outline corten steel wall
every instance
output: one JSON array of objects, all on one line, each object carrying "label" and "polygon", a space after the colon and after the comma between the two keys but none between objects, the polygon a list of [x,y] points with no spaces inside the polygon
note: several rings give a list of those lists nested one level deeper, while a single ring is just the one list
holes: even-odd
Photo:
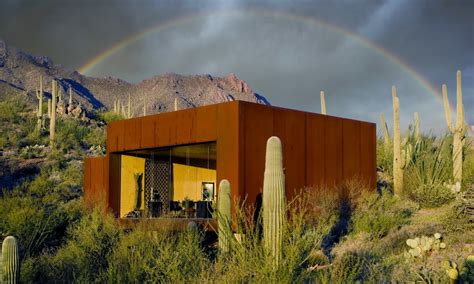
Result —
[{"label": "corten steel wall", "polygon": [[247,194],[247,202],[254,203],[263,185],[264,165],[266,142],[268,138],[274,135],[282,140],[287,196],[290,200],[304,187],[331,186],[339,184],[343,181],[355,178],[361,180],[370,188],[375,188],[376,162],[376,129],[375,124],[371,123],[305,112],[242,102],[240,109],[241,145],[243,149],[242,161],[243,170],[243,191]]},{"label": "corten steel wall", "polygon": [[217,141],[217,180],[229,179],[234,197],[247,198],[248,202],[253,203],[263,184],[264,165],[266,141],[270,136],[275,135],[281,138],[283,145],[287,193],[290,199],[296,191],[306,186],[333,185],[355,176],[363,179],[370,187],[375,187],[376,162],[375,151],[376,144],[375,125],[376,124],[244,102],[237,101],[119,121],[109,124],[107,131],[107,170],[101,178],[97,177],[96,168],[101,166],[93,159],[85,161],[84,186],[86,196],[96,196],[87,192],[96,192],[99,187],[95,183],[101,184],[108,197],[110,209],[117,213],[120,207],[120,152],[141,149]]},{"label": "corten steel wall", "polygon": [[85,159],[84,164],[84,201],[87,206],[92,206],[97,205],[98,202],[102,202],[106,204],[103,205],[108,205],[109,191],[109,156],[99,157],[89,158]]}]

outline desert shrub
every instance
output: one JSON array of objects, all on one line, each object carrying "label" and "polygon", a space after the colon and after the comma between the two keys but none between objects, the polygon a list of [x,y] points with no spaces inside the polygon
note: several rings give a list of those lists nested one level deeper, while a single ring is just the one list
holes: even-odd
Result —
[{"label": "desert shrub", "polygon": [[0,102],[0,122],[7,122],[13,124],[18,124],[23,121],[22,120],[22,116],[24,112],[28,111],[27,105],[26,105],[24,101],[17,97],[13,98],[10,98],[4,101]]},{"label": "desert shrub", "polygon": [[386,236],[389,231],[409,223],[409,218],[416,209],[415,205],[399,198],[386,191],[382,191],[380,194],[375,192],[364,192],[357,201],[356,207],[352,214],[351,225],[352,234],[356,234],[361,232],[368,233],[372,239],[378,239]]},{"label": "desert shrub", "polygon": [[85,136],[84,140],[88,147],[92,146],[96,146],[101,145],[99,146],[105,147],[106,139],[106,128],[104,127],[96,127],[91,129],[89,133]]},{"label": "desert shrub", "polygon": [[360,252],[352,251],[344,254],[340,256],[335,259],[332,265],[331,272],[331,282],[336,283],[352,283],[358,281],[362,281],[367,280],[370,276],[371,271],[371,267],[375,265],[376,261],[378,261],[377,257],[369,252]]},{"label": "desert shrub", "polygon": [[158,282],[162,283],[179,282],[191,282],[196,281],[202,270],[211,268],[211,264],[204,254],[200,246],[201,235],[193,231],[179,232],[146,232],[139,230],[135,230],[122,238],[109,258],[108,275],[108,282],[115,282],[125,283],[136,282]]},{"label": "desert shrub", "polygon": [[120,239],[121,231],[117,226],[113,217],[104,213],[103,208],[98,208],[84,215],[79,222],[68,229],[68,241],[54,253],[47,261],[42,276],[35,275],[35,278],[46,278],[52,280],[65,280],[77,282],[99,282],[106,278],[106,272],[109,264],[108,262],[109,256],[113,251]]},{"label": "desert shrub", "polygon": [[0,201],[0,216],[2,216],[0,223],[0,236],[15,235],[19,241],[20,258],[23,259],[40,254],[45,249],[58,246],[63,240],[67,226],[80,216],[80,208],[64,204],[59,202],[53,203],[49,202],[45,203],[41,199],[23,195],[13,195],[7,192]]},{"label": "desert shrub", "polygon": [[109,112],[105,112],[99,113],[99,115],[100,119],[107,123],[107,124],[111,122],[124,119],[123,115],[119,114],[116,113],[112,111],[107,111]]},{"label": "desert shrub", "polygon": [[379,170],[391,176],[392,176],[393,170],[393,145],[385,146],[384,143],[383,138],[378,138],[376,148],[377,166]]},{"label": "desert shrub", "polygon": [[62,118],[57,121],[56,132],[56,142],[60,148],[66,150],[70,149],[81,150],[82,148],[82,143],[88,134],[90,130],[86,127],[82,125],[80,121],[68,119],[63,120]]},{"label": "desert shrub", "polygon": [[450,136],[445,136],[436,142],[434,139],[423,139],[415,144],[410,164],[406,167],[404,180],[406,193],[411,199],[419,203],[423,207],[436,207],[444,205],[454,199],[454,195],[451,191],[445,184],[451,182],[452,176],[452,164],[449,146]]}]

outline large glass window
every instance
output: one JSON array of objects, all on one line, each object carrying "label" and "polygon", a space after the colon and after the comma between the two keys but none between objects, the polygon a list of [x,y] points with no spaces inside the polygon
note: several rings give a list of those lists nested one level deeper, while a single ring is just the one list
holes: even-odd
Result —
[{"label": "large glass window", "polygon": [[216,142],[198,144],[125,152],[121,154],[121,195],[120,218],[211,218],[212,205],[216,197]]}]

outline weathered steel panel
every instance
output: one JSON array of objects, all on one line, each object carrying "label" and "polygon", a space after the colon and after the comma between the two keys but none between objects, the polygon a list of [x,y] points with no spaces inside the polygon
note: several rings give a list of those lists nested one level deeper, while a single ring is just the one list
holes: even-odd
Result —
[{"label": "weathered steel panel", "polygon": [[141,140],[141,118],[132,118],[134,119],[130,119],[124,120],[123,126],[124,128],[124,146],[123,150],[139,149],[140,148]]},{"label": "weathered steel panel", "polygon": [[360,123],[354,120],[344,119],[343,122],[343,150],[342,154],[343,162],[343,179],[346,180],[357,179],[361,177],[360,156],[361,141],[360,136]]},{"label": "weathered steel panel", "polygon": [[325,152],[325,184],[328,186],[334,186],[338,183],[343,180],[343,144],[342,121],[341,119],[329,116],[326,116],[324,125],[325,127],[324,146]]},{"label": "weathered steel panel", "polygon": [[110,191],[109,189],[108,204],[110,209],[113,214],[118,217],[120,210],[120,203],[121,181],[121,156],[118,154],[110,154],[109,159],[109,175],[108,180]]},{"label": "weathered steel panel", "polygon": [[376,127],[374,123],[361,122],[360,125],[361,137],[360,135],[361,143],[361,161],[360,165],[361,171],[361,175],[368,184],[369,188],[376,188]]},{"label": "weathered steel panel", "polygon": [[194,108],[182,110],[175,112],[175,121],[173,130],[175,134],[175,138],[174,145],[196,143],[197,141],[195,134],[194,121],[196,116],[196,112]]},{"label": "weathered steel panel", "polygon": [[155,147],[156,143],[155,142],[155,136],[156,120],[157,120],[156,116],[146,116],[141,119],[141,148],[151,148]]},{"label": "weathered steel panel", "polygon": [[242,194],[242,189],[240,181],[239,165],[240,160],[239,141],[239,104],[219,104],[217,107],[217,160],[217,184],[223,179],[229,180],[233,198],[236,198]]},{"label": "weathered steel panel", "polygon": [[195,109],[195,115],[196,117],[193,122],[194,124],[194,136],[195,142],[199,142],[216,141],[217,139],[217,105],[211,105],[207,106],[200,107]]},{"label": "weathered steel panel", "polygon": [[304,112],[294,111],[286,109],[276,109],[275,107],[273,115],[273,131],[272,135],[277,136],[281,139],[283,150],[283,158],[287,196],[289,200],[298,194],[299,194],[300,190],[305,187],[306,173],[304,169],[306,164],[306,137],[306,121]]},{"label": "weathered steel panel", "polygon": [[323,115],[313,114],[307,113],[306,116],[306,185],[310,187],[319,187],[323,185],[325,181],[325,174],[326,170],[325,163],[326,155],[324,138],[325,136],[325,119]]},{"label": "weathered steel panel", "polygon": [[261,105],[246,103],[242,103],[242,119],[241,121],[244,132],[242,139],[244,154],[242,154],[244,166],[244,191],[245,195],[241,197],[243,198],[247,197],[247,203],[254,205],[258,194],[262,192],[264,171],[265,167],[265,158],[266,142],[273,134],[273,110],[272,108]]}]

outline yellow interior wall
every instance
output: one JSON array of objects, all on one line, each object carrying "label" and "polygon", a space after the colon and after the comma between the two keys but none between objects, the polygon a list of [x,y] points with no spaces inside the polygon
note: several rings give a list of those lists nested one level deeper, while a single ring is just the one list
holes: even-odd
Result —
[{"label": "yellow interior wall", "polygon": [[[145,166],[145,159],[131,156],[121,155],[121,183],[120,216],[122,217],[134,209],[135,205],[135,186],[134,173],[139,172],[144,174]],[[145,208],[144,207],[144,181],[145,177],[143,174],[142,181],[142,198],[141,209]]]},{"label": "yellow interior wall", "polygon": [[196,201],[201,200],[201,190],[202,182],[214,182],[214,194],[216,194],[216,170],[196,167],[173,163],[173,181],[174,189],[173,200],[178,201],[176,200],[182,201],[186,196],[192,200]]}]

